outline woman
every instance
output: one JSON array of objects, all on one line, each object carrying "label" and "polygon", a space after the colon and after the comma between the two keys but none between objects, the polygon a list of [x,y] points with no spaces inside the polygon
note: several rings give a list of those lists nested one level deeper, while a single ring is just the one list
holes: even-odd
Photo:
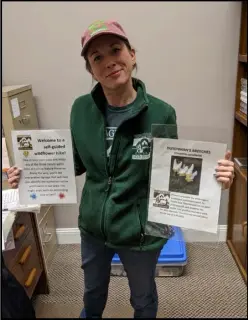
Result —
[{"label": "woman", "polygon": [[[176,112],[171,106],[157,98],[147,94],[144,83],[139,80],[132,78],[132,72],[136,67],[136,56],[122,27],[116,21],[97,21],[89,26],[82,37],[82,54],[86,63],[86,68],[97,83],[91,93],[77,98],[72,106],[70,124],[73,144],[76,176],[86,172],[86,180],[80,204],[79,224],[82,240],[82,267],[84,271],[85,288],[84,293],[84,308],[80,317],[101,317],[103,313],[107,299],[110,276],[111,262],[114,254],[118,253],[126,271],[131,292],[131,297],[130,301],[133,308],[135,317],[156,317],[158,305],[158,299],[155,281],[155,268],[161,250],[167,240],[146,235],[144,231],[147,213],[151,127],[152,124],[169,124],[176,125]],[[224,159],[219,162],[216,175],[218,181],[222,182],[225,188],[229,188],[233,178],[233,162],[229,161],[231,154],[227,153]],[[15,188],[19,179],[19,171],[12,168],[9,172],[9,181]]]}]

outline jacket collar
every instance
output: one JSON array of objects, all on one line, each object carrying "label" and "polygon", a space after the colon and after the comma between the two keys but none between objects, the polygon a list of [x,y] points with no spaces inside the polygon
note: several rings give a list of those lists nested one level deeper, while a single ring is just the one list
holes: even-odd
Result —
[{"label": "jacket collar", "polygon": [[[149,100],[147,96],[145,84],[140,80],[136,78],[132,78],[133,86],[137,92],[137,99],[136,97],[137,102],[135,105],[138,109],[143,108],[144,105],[148,105]],[[97,83],[91,92],[91,95],[94,102],[99,109],[103,111],[105,107],[107,102],[101,85],[99,84],[101,83]]]}]

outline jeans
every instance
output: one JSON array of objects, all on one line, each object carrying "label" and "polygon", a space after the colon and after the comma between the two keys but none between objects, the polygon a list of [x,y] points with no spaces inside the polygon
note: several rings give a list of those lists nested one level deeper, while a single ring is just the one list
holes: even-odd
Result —
[{"label": "jeans", "polygon": [[112,259],[116,251],[117,252],[127,274],[131,294],[130,297],[130,302],[134,310],[134,318],[156,318],[158,306],[158,298],[155,280],[155,272],[157,262],[161,249],[154,251],[132,251],[129,249],[122,249],[114,250],[106,246],[105,243],[89,235],[82,236],[81,250],[82,252],[82,268],[84,271],[84,308],[81,313],[80,318],[101,318],[107,301]]}]

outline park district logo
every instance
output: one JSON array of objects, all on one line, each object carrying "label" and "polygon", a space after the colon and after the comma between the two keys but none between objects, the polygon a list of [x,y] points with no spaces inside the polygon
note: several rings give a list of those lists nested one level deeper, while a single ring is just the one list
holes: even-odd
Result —
[{"label": "park district logo", "polygon": [[106,132],[107,148],[107,157],[109,157],[111,152],[113,140],[117,129],[117,127],[106,127]]},{"label": "park district logo", "polygon": [[106,139],[109,140],[113,140],[117,129],[117,127],[106,127]]},{"label": "park district logo", "polygon": [[132,159],[137,160],[146,160],[150,158],[151,148],[151,135],[149,134],[141,134],[143,135],[138,135],[134,136],[133,145],[133,150]]}]

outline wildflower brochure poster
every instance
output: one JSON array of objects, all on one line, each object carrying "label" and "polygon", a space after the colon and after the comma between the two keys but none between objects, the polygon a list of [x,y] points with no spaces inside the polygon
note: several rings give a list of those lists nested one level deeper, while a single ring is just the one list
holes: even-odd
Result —
[{"label": "wildflower brochure poster", "polygon": [[68,204],[77,203],[76,181],[75,177],[73,155],[71,135],[70,130],[30,130],[12,131],[12,135],[13,149],[15,157],[15,165],[21,168],[21,176],[19,184],[19,202],[24,205],[37,204]]},{"label": "wildflower brochure poster", "polygon": [[221,184],[215,179],[215,169],[219,160],[223,159],[227,148],[227,144],[209,142],[175,139],[157,138],[153,138],[153,146],[150,181],[150,190],[148,210],[148,221],[168,225],[213,233],[217,233],[221,192]]}]

